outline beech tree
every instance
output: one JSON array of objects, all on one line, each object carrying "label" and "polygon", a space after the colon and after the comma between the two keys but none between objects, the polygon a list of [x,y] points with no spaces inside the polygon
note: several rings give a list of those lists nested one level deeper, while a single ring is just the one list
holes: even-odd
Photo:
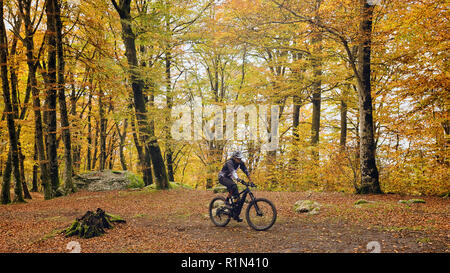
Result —
[{"label": "beech tree", "polygon": [[[16,135],[16,131],[14,119],[14,114],[10,94],[8,75],[8,45],[5,25],[4,22],[4,1],[2,0],[0,2],[0,61],[3,96],[5,107],[4,111],[6,115],[9,136],[10,150],[9,156],[12,162],[15,185],[14,191],[15,195],[14,200],[16,202],[24,202],[20,173],[19,160],[19,154]],[[4,181],[2,188],[2,203],[5,204],[11,202],[10,191],[10,181]]]},{"label": "beech tree", "polygon": [[[144,97],[143,89],[145,85],[137,70],[138,64],[136,45],[135,41],[136,37],[132,28],[131,5],[131,0],[122,0],[118,3],[114,0],[112,2],[121,19],[122,31],[122,38],[125,45],[127,59],[129,67],[129,71],[133,93],[133,99],[138,127],[140,132],[140,143],[144,146],[146,158],[144,162],[143,172],[150,172],[148,156],[151,158],[152,164],[157,186],[157,188],[163,189],[167,189],[169,185],[168,180],[167,173],[161,151],[150,122],[147,116],[146,101]],[[149,175],[144,175],[145,183],[149,184]]]}]

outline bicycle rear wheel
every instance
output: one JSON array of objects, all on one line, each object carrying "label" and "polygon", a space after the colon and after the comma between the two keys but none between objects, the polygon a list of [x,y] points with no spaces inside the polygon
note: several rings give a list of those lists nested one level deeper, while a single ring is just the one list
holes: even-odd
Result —
[{"label": "bicycle rear wheel", "polygon": [[220,196],[219,197],[215,197],[210,203],[209,208],[209,213],[211,221],[217,226],[223,227],[227,225],[230,221],[230,216],[231,212],[230,211],[226,206],[226,202],[224,197]]},{"label": "bicycle rear wheel", "polygon": [[258,231],[263,231],[269,229],[275,223],[277,215],[276,209],[272,202],[264,198],[255,199],[247,208],[246,215],[247,223],[254,229]]}]

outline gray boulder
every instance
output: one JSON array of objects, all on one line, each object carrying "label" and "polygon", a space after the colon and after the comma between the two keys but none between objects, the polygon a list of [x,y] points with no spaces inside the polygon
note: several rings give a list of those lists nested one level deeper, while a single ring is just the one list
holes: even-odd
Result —
[{"label": "gray boulder", "polygon": [[74,176],[73,180],[78,189],[84,189],[90,191],[102,191],[119,190],[126,189],[130,182],[130,181],[127,177],[127,172],[114,171],[108,170],[101,171],[96,171]]},{"label": "gray boulder", "polygon": [[308,200],[298,200],[294,205],[294,211],[298,213],[308,213],[314,215],[314,214],[318,214],[320,210],[320,204],[314,201]]}]

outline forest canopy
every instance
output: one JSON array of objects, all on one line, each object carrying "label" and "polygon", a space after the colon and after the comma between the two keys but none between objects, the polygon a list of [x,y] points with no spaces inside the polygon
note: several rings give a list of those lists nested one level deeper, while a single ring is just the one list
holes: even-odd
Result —
[{"label": "forest canopy", "polygon": [[94,170],[127,170],[141,177],[144,185],[155,184],[157,189],[167,189],[171,180],[202,189],[215,187],[221,166],[234,150],[241,150],[255,183],[263,190],[286,191],[339,191],[355,193],[404,193],[418,195],[440,195],[450,192],[449,173],[450,122],[448,0],[403,1],[327,0],[284,1],[280,0],[7,0],[0,0],[0,54],[2,90],[0,132],[0,166],[2,181],[2,203],[19,202],[30,196],[28,191],[43,191],[46,199],[77,191],[71,177]]}]

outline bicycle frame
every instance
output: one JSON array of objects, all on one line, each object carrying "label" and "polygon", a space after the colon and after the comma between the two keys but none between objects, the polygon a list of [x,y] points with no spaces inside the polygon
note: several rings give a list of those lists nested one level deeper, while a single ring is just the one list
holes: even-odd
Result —
[{"label": "bicycle frame", "polygon": [[[241,196],[240,200],[238,204],[238,208],[237,211],[238,215],[240,215],[243,207],[243,205],[245,202],[248,194],[250,197],[252,202],[256,199],[253,194],[251,190],[250,190],[248,186],[246,186],[246,188],[238,194]],[[259,213],[259,207],[258,209],[257,204],[255,204],[256,208],[258,211]]]}]

